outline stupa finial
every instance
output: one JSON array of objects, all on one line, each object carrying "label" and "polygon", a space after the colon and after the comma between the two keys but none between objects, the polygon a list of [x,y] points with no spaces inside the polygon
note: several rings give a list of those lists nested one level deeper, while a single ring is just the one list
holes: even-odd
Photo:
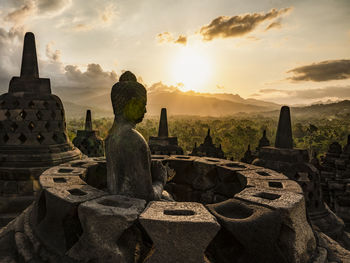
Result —
[{"label": "stupa finial", "polygon": [[91,111],[89,110],[87,110],[86,114],[85,129],[87,131],[92,131],[92,124],[91,115]]},{"label": "stupa finial", "polygon": [[22,77],[35,78],[39,78],[39,74],[37,58],[35,41],[35,37],[33,33],[28,31],[25,35],[23,49],[22,57],[21,72],[20,76]]},{"label": "stupa finial", "polygon": [[275,147],[278,148],[285,148],[292,149],[293,147],[293,142],[291,125],[290,108],[287,106],[283,106],[281,109],[280,114],[277,132],[276,136]]},{"label": "stupa finial", "polygon": [[167,116],[167,112],[166,108],[162,108],[161,111],[161,113],[159,125],[158,137],[168,137],[168,127]]}]

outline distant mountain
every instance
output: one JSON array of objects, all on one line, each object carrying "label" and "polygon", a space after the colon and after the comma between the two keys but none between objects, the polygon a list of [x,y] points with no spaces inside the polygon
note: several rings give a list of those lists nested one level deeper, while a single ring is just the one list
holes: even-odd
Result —
[{"label": "distant mountain", "polygon": [[[331,103],[327,102],[318,104],[314,104],[307,106],[291,106],[291,112],[292,118],[309,119],[313,118],[324,119],[350,118],[350,100],[345,100],[343,101],[335,102]],[[279,114],[279,110],[272,111],[266,111],[257,113],[253,113],[253,115],[258,116],[258,115],[266,117],[271,117],[278,118]]]},{"label": "distant mountain", "polygon": [[237,94],[221,93],[212,93],[214,94],[208,93],[204,93],[199,95],[205,96],[212,97],[223,100],[228,100],[234,102],[246,104],[249,104],[257,106],[266,107],[270,107],[271,111],[273,109],[279,108],[281,105],[271,102],[262,101],[262,100],[253,99],[249,98],[250,99],[244,99]]},{"label": "distant mountain", "polygon": [[82,105],[74,103],[67,101],[62,101],[65,110],[65,114],[67,118],[85,118],[87,108],[93,111],[93,118],[109,117],[113,117],[112,111],[108,111],[101,109],[98,108],[98,107]]},{"label": "distant mountain", "polygon": [[298,117],[308,117],[306,116],[313,117],[331,118],[346,117],[350,117],[350,102],[349,100],[345,100],[339,102],[323,104],[314,104],[309,106],[301,107],[293,107],[292,110],[292,114]]},{"label": "distant mountain", "polygon": [[[147,115],[152,116],[159,116],[161,107],[167,107],[169,115],[190,115],[218,117],[239,114],[256,115],[260,115],[268,117],[276,117],[281,106],[277,104],[253,99],[244,99],[237,94],[218,94],[189,92],[156,90],[148,93]],[[79,100],[75,97],[75,102],[63,99],[67,118],[77,118],[84,117],[87,109],[93,110],[93,117],[113,117],[113,112],[109,92],[95,97],[85,97],[82,95]],[[306,106],[297,106],[291,107],[292,117],[303,118],[334,118],[350,116],[350,100],[346,100],[338,102],[328,102]]]},{"label": "distant mountain", "polygon": [[[236,114],[242,112],[248,113],[269,111],[279,109],[280,105],[273,103],[250,99],[244,99],[236,94],[217,94],[188,92],[174,91],[156,91],[148,92],[147,113],[149,115],[159,115],[161,107],[166,107],[170,115],[187,115],[210,116],[216,117]],[[66,115],[69,117],[75,117],[84,116],[86,109],[92,109],[94,116],[101,117],[108,117],[113,116],[109,93],[91,97],[80,96],[79,101],[76,97],[74,102],[68,101],[63,97],[64,104],[66,109]]]},{"label": "distant mountain", "polygon": [[213,95],[201,95],[184,92],[153,92],[148,94],[148,111],[150,115],[159,115],[160,109],[163,107],[167,107],[169,114],[176,115],[188,115],[211,116],[225,116],[235,114],[241,112],[251,113],[252,112],[268,111],[272,109],[270,108],[247,103],[244,99],[242,102],[235,102],[229,99],[217,98]]}]

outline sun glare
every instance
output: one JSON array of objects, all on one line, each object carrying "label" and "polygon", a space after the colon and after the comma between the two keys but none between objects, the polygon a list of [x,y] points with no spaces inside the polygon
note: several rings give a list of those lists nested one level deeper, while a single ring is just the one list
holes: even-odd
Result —
[{"label": "sun glare", "polygon": [[211,66],[211,62],[209,56],[203,52],[201,52],[197,49],[186,46],[187,47],[182,47],[176,55],[172,63],[172,76],[173,82],[183,84],[180,89],[184,91],[192,90],[198,92],[203,91],[206,85],[211,77],[212,70]]}]

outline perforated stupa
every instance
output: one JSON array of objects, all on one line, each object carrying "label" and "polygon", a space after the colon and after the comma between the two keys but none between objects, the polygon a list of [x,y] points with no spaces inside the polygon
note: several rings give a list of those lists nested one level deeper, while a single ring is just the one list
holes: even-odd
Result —
[{"label": "perforated stupa", "polygon": [[61,100],[56,96],[51,94],[50,79],[39,77],[34,34],[29,32],[25,34],[21,71],[20,77],[13,77],[10,82],[8,92],[0,96],[0,210],[0,225],[5,224],[32,202],[38,176],[49,167],[81,158],[81,152],[70,143],[67,134],[64,109]]}]

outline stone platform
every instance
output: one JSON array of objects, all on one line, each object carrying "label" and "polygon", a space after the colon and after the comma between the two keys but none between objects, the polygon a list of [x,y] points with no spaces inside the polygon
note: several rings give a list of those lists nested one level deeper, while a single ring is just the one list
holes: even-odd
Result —
[{"label": "stone platform", "polygon": [[[42,190],[35,203],[21,215],[0,231],[0,260],[31,262],[161,262],[153,259],[162,259],[168,246],[159,244],[159,240],[178,248],[177,256],[184,262],[197,262],[200,257],[206,262],[326,262],[327,250],[318,246],[313,232],[306,219],[305,202],[300,186],[282,174],[257,166],[221,159],[178,155],[180,156],[153,156],[153,160],[161,161],[169,169],[169,179],[165,189],[174,197],[176,202],[150,202],[146,208],[144,200],[109,194],[106,190],[106,162],[104,158],[91,158],[69,162],[46,170],[39,179]],[[195,235],[206,235],[199,247],[190,247],[193,237],[180,234],[182,230],[189,233],[197,231]],[[175,231],[173,235],[166,235],[170,230]],[[149,216],[150,210],[159,211]],[[209,225],[212,230],[209,235],[208,229]]]}]

